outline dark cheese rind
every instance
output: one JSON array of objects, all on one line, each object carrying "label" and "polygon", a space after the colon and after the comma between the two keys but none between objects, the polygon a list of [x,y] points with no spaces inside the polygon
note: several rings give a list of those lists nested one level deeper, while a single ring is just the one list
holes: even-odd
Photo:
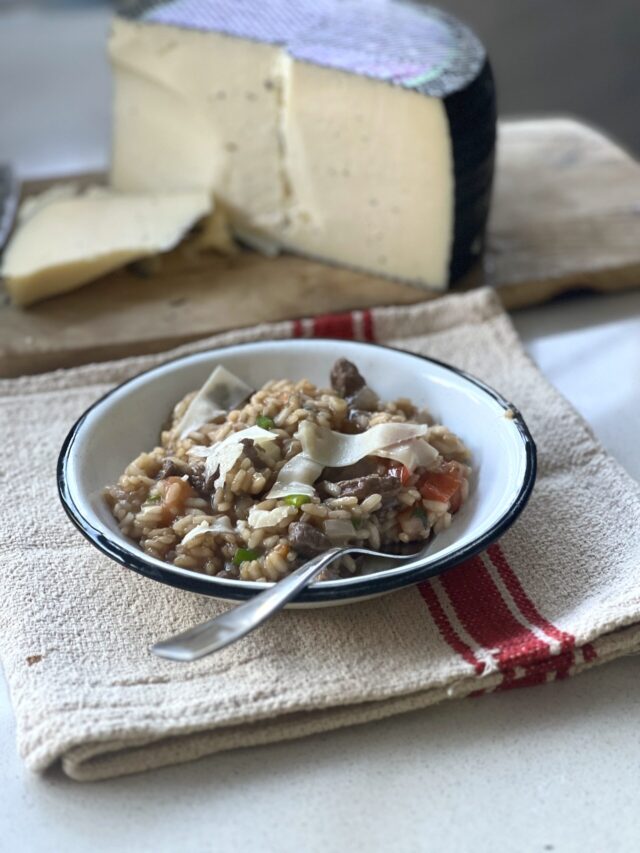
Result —
[{"label": "dark cheese rind", "polygon": [[444,12],[411,0],[159,0],[159,2],[131,2],[122,14],[141,21],[203,31],[215,31],[234,37],[281,45],[293,58],[342,71],[365,76],[441,99],[466,88],[480,73],[486,58],[482,44],[468,27]]},{"label": "dark cheese rind", "polygon": [[445,98],[444,103],[449,122],[453,153],[455,184],[455,207],[453,245],[450,264],[450,281],[454,282],[467,273],[482,254],[489,211],[494,173],[497,113],[494,81],[491,67],[487,58],[478,77],[464,89]]}]

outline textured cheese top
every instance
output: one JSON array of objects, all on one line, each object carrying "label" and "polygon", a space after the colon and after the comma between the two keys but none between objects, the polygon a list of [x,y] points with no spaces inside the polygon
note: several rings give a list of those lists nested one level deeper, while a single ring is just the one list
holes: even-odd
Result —
[{"label": "textured cheese top", "polygon": [[390,83],[428,95],[442,98],[464,88],[477,77],[486,59],[484,48],[473,33],[453,17],[431,7],[406,0],[267,0],[161,0],[157,2],[139,2],[130,7],[127,16],[141,21],[204,31],[214,31],[240,38],[282,45],[293,58]]}]

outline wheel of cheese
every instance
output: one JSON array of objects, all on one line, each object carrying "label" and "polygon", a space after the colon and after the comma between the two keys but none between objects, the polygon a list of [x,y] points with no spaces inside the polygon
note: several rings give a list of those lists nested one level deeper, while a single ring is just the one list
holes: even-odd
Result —
[{"label": "wheel of cheese", "polygon": [[481,42],[467,27],[449,15],[423,4],[393,0],[176,0],[154,4],[144,3],[115,19],[109,46],[116,81],[112,182],[121,191],[205,189],[214,194],[237,236],[269,252],[285,249],[439,290],[468,271],[482,250],[493,176],[496,123],[495,89],[490,64]]}]

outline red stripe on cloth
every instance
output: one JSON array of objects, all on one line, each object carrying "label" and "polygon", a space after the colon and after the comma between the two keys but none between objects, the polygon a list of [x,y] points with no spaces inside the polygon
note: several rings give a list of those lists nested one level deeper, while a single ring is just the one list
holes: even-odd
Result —
[{"label": "red stripe on cloth", "polygon": [[366,309],[362,312],[363,316],[363,320],[364,340],[370,342],[375,342],[375,334],[373,320],[373,315],[371,309]]},{"label": "red stripe on cloth", "polygon": [[548,658],[550,650],[549,644],[537,637],[531,629],[523,625],[513,616],[480,557],[476,555],[442,577],[442,584],[464,629],[478,643],[491,651],[507,680],[514,678],[513,667],[524,666]]},{"label": "red stripe on cloth", "polygon": [[588,663],[592,662],[597,659],[598,655],[594,647],[591,643],[586,643],[581,648],[584,661]]},{"label": "red stripe on cloth", "polygon": [[429,581],[418,584],[418,589],[429,610],[431,615],[443,638],[451,648],[467,662],[475,668],[475,672],[479,675],[485,670],[485,664],[477,658],[473,651],[458,635],[453,628]]},{"label": "red stripe on cloth", "polygon": [[519,579],[509,564],[503,551],[498,543],[488,546],[487,553],[492,563],[495,567],[520,612],[530,623],[546,633],[551,639],[555,639],[561,643],[563,650],[572,650],[575,645],[575,637],[571,634],[558,628],[540,614],[536,606],[526,593]]},{"label": "red stripe on cloth", "polygon": [[543,684],[549,680],[548,675],[555,675],[556,681],[568,676],[571,667],[574,661],[573,653],[568,651],[560,654],[551,656],[545,660],[532,664],[524,669],[524,675],[517,675],[513,671],[495,690],[500,691]]},{"label": "red stripe on cloth", "polygon": [[547,682],[546,672],[528,671],[525,675],[519,678],[512,677],[504,679],[502,683],[495,688],[495,692],[526,687],[538,686]]},{"label": "red stripe on cloth", "polygon": [[332,338],[341,339],[354,339],[354,332],[353,315],[350,313],[334,314],[316,316],[313,319],[313,333],[314,337]]},{"label": "red stripe on cloth", "polygon": [[371,342],[375,340],[375,333],[372,313],[368,308],[363,311],[320,315],[310,318],[296,319],[292,321],[292,336],[297,338],[314,337],[351,340],[356,339],[362,339]]}]

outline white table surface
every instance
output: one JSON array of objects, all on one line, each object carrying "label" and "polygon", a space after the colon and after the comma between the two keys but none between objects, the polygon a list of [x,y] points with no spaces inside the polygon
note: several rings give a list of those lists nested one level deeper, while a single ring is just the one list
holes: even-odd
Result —
[{"label": "white table surface", "polygon": [[[16,753],[12,712],[4,682],[0,683],[0,850],[5,851],[271,851],[552,851],[636,851],[640,849],[640,658],[626,658],[571,680],[535,688],[451,703],[380,722],[279,745],[235,751],[182,766],[92,785],[70,782],[58,770],[42,778],[26,773]],[[104,167],[108,155],[109,81],[103,50],[109,12],[104,3],[55,2],[4,6],[0,2],[0,160],[11,159],[24,175],[63,173]],[[516,313],[514,319],[528,350],[548,377],[586,417],[606,447],[640,480],[640,292],[612,297],[583,297]]]}]

